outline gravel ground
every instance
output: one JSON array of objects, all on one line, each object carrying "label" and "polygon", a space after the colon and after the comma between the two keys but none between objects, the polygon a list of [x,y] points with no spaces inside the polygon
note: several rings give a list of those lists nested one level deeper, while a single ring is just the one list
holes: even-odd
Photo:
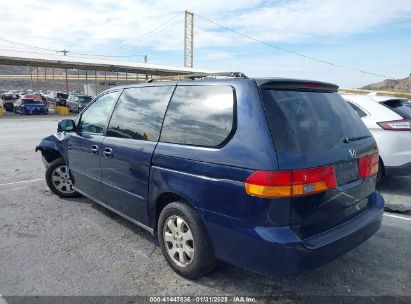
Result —
[{"label": "gravel ground", "polygon": [[[51,115],[47,117],[8,117],[0,119],[0,292],[4,297],[15,295],[64,295],[69,296],[106,295],[110,296],[119,295],[209,295],[286,296],[326,296],[330,295],[345,296],[411,296],[411,213],[385,213],[382,227],[376,235],[350,253],[314,271],[284,278],[272,278],[256,274],[226,265],[221,265],[218,270],[206,277],[196,281],[189,281],[178,276],[168,267],[155,240],[146,232],[118,216],[86,199],[61,199],[51,193],[44,182],[44,170],[39,153],[34,152],[35,145],[45,136],[53,132],[60,117]],[[411,177],[398,178],[386,178],[379,189],[388,203],[394,206],[403,205],[406,210],[411,204]]]}]

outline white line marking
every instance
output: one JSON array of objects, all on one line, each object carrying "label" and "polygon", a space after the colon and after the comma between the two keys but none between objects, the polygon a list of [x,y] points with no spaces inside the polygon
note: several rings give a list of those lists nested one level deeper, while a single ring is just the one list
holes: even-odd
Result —
[{"label": "white line marking", "polygon": [[32,180],[27,180],[14,182],[8,183],[0,184],[0,186],[4,186],[18,184],[24,183],[33,182],[43,181],[45,179],[30,179]]},{"label": "white line marking", "polygon": [[6,300],[3,298],[1,294],[0,295],[0,304],[7,304]]},{"label": "white line marking", "polygon": [[396,218],[402,219],[407,221],[411,221],[411,218],[409,218],[401,216],[390,214],[384,213],[384,216]]}]

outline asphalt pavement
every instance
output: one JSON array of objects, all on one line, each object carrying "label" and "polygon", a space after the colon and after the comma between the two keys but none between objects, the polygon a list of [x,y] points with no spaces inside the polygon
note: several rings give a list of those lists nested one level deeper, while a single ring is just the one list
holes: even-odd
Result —
[{"label": "asphalt pavement", "polygon": [[60,295],[73,296],[106,295],[110,296],[119,295],[176,296],[180,295],[291,296],[411,296],[411,214],[407,209],[411,202],[411,178],[386,178],[379,189],[389,204],[405,206],[401,213],[385,212],[382,227],[373,237],[357,248],[338,259],[314,271],[283,278],[271,278],[223,264],[213,273],[197,281],[189,281],[175,274],[166,263],[157,244],[151,235],[124,219],[84,198],[76,199],[63,199],[51,194],[44,181],[44,168],[39,153],[34,153],[34,148],[42,138],[54,132],[61,117],[52,115],[31,117],[10,115],[0,119],[0,294],[4,297],[16,295]]}]

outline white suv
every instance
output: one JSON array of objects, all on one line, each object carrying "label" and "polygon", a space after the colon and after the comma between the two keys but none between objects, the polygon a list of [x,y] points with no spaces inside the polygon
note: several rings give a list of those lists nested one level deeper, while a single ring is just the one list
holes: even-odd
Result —
[{"label": "white suv", "polygon": [[359,115],[376,140],[379,149],[380,159],[379,178],[382,175],[411,175],[411,108],[408,104],[408,100],[394,97],[370,95],[342,95],[348,101],[351,106]]}]

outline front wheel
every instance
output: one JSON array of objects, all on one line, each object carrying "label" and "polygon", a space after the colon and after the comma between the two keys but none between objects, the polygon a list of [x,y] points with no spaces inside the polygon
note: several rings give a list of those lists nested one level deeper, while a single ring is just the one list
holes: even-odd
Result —
[{"label": "front wheel", "polygon": [[174,271],[184,277],[191,279],[196,279],[210,272],[215,268],[216,262],[211,242],[203,223],[196,211],[185,203],[177,201],[169,204],[163,209],[160,215],[158,223],[158,232],[159,242],[162,252],[168,263]]},{"label": "front wheel", "polygon": [[47,169],[45,176],[47,184],[50,190],[57,195],[61,197],[67,198],[80,197],[81,195],[74,190],[69,171],[68,167],[67,167],[63,158],[58,158],[51,163]]}]

